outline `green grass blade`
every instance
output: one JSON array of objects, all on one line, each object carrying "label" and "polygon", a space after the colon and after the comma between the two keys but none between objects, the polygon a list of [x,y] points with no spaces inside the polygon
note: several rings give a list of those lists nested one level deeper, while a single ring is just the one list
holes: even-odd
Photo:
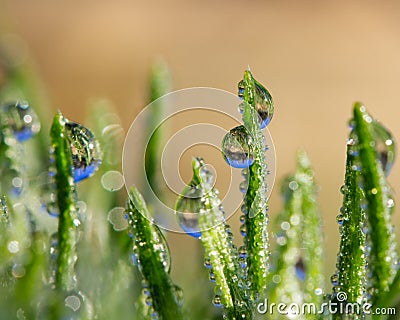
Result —
[{"label": "green grass blade", "polygon": [[377,142],[376,138],[373,133],[374,126],[377,126],[376,122],[367,112],[364,106],[357,102],[354,107],[354,130],[357,140],[358,138],[357,147],[359,150],[359,160],[361,167],[361,172],[363,187],[367,204],[366,216],[367,222],[367,250],[370,250],[368,258],[368,271],[370,275],[368,278],[368,292],[371,296],[372,303],[376,302],[380,296],[387,292],[394,277],[395,270],[394,266],[397,262],[397,257],[394,244],[394,236],[391,221],[390,188],[386,179],[383,164],[380,160],[378,152],[376,148]]},{"label": "green grass blade", "polygon": [[[216,306],[223,307],[225,314],[228,319],[252,319],[252,308],[250,300],[246,297],[245,284],[246,279],[240,278],[240,269],[237,250],[233,243],[233,236],[228,225],[225,222],[224,213],[221,207],[221,202],[218,197],[218,193],[209,182],[214,178],[211,173],[205,166],[203,159],[199,158],[194,158],[192,162],[193,172],[193,179],[187,188],[196,188],[199,192],[200,198],[196,198],[191,200],[197,202],[198,215],[199,229],[201,232],[201,242],[204,249],[207,262],[206,263],[210,269],[210,279],[212,278],[216,285],[215,291],[217,293],[213,301]],[[177,211],[179,211],[180,203],[185,200],[185,193],[177,200]],[[247,255],[245,249],[241,249],[241,255]]]},{"label": "green grass blade", "polygon": [[149,128],[155,128],[155,132],[150,132],[151,137],[147,145],[145,156],[145,167],[146,177],[153,191],[160,197],[162,197],[162,191],[159,186],[164,185],[159,181],[162,181],[160,166],[161,149],[162,139],[162,129],[156,126],[163,120],[166,111],[166,107],[162,100],[156,100],[170,91],[170,74],[167,65],[161,61],[157,61],[152,67],[150,77],[150,90],[149,99],[153,106],[152,112],[149,119]]},{"label": "green grass blade", "polygon": [[[332,277],[332,281],[334,294],[333,298],[336,299],[335,293],[342,292],[346,293],[347,297],[347,302],[361,305],[365,301],[366,297],[365,293],[366,287],[366,267],[367,263],[365,254],[366,238],[363,231],[365,226],[365,212],[363,208],[363,200],[365,196],[363,191],[360,187],[361,180],[360,179],[361,173],[358,167],[358,162],[356,154],[353,149],[355,141],[352,132],[348,140],[345,178],[344,185],[340,188],[343,195],[343,204],[340,213],[337,218],[341,237],[340,246],[337,263],[337,271]],[[351,315],[352,319],[360,319],[364,316],[360,315]],[[335,314],[334,319],[341,319],[341,314]]]},{"label": "green grass blade", "polygon": [[139,269],[140,269],[144,279],[147,283],[146,287],[149,290],[152,307],[162,320],[178,320],[183,318],[180,304],[176,296],[176,289],[170,278],[166,265],[165,256],[166,252],[166,244],[160,235],[159,229],[152,222],[146,205],[142,196],[135,187],[131,187],[129,194],[129,200],[127,204],[127,211],[128,219],[134,239],[134,253],[137,257]]},{"label": "green grass blade", "polygon": [[[310,162],[305,152],[299,152],[296,173],[286,179],[282,189],[285,203],[284,211],[278,218],[278,230],[277,235],[278,249],[275,255],[277,260],[275,273],[270,275],[273,285],[269,298],[276,303],[287,301],[295,303],[311,303],[318,307],[321,303],[324,285],[323,272],[323,255],[321,229],[321,222],[316,202],[316,186],[313,172],[310,166]],[[313,319],[314,315],[308,313],[305,318]]]},{"label": "green grass blade", "polygon": [[57,113],[53,121],[50,134],[52,145],[54,149],[54,155],[56,171],[55,182],[56,180],[56,196],[59,213],[58,236],[58,249],[57,266],[55,283],[58,288],[65,291],[70,291],[76,288],[75,264],[77,259],[76,247],[77,245],[78,227],[80,223],[76,209],[75,199],[76,193],[72,172],[72,156],[65,126],[65,120],[61,113]]},{"label": "green grass blade", "polygon": [[245,235],[244,239],[248,254],[247,260],[249,281],[252,287],[252,296],[256,301],[258,295],[264,291],[267,285],[267,281],[269,250],[268,229],[267,231],[268,217],[267,211],[268,211],[266,194],[267,192],[266,178],[267,174],[267,166],[265,160],[265,139],[259,125],[259,116],[254,104],[255,88],[255,81],[249,70],[244,72],[244,111],[243,116],[244,126],[250,134],[253,140],[254,161],[248,170],[248,187],[244,199],[247,214],[245,222]]}]

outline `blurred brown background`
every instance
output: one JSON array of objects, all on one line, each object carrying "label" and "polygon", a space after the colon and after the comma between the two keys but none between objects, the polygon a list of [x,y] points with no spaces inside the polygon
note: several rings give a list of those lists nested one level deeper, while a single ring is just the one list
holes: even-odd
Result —
[{"label": "blurred brown background", "polygon": [[[148,72],[154,58],[162,56],[170,67],[173,75],[174,89],[196,86],[211,86],[234,92],[244,69],[249,65],[257,79],[268,87],[275,100],[276,114],[269,128],[274,139],[277,156],[277,179],[294,169],[294,157],[297,149],[304,148],[312,160],[320,186],[320,206],[324,219],[324,229],[327,251],[327,274],[333,272],[338,243],[338,228],[335,219],[341,205],[340,189],[344,176],[345,146],[352,104],[357,100],[363,101],[373,116],[385,123],[392,131],[395,137],[400,137],[400,112],[398,95],[400,83],[400,2],[392,1],[212,1],[73,1],[21,1],[2,0],[0,25],[4,31],[17,34],[24,39],[26,48],[34,61],[48,92],[52,106],[60,109],[71,118],[83,122],[85,105],[92,97],[106,97],[116,105],[126,130],[140,109],[146,105]],[[171,247],[174,252],[186,252],[194,242],[187,237]],[[395,164],[390,179],[394,189],[400,190],[400,166]],[[276,186],[270,203],[271,215],[277,214],[281,205]],[[393,216],[399,226],[399,213]],[[175,272],[179,272],[178,264],[174,263]]]}]

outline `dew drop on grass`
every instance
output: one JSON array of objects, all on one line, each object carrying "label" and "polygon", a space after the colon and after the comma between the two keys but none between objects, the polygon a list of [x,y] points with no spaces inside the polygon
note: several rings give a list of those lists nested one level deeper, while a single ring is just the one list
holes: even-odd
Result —
[{"label": "dew drop on grass", "polygon": [[378,154],[378,157],[382,165],[382,168],[386,176],[390,173],[395,159],[396,147],[395,142],[390,132],[382,125],[376,121],[372,121],[372,128],[373,136],[375,140],[375,147]]},{"label": "dew drop on grass", "polygon": [[260,128],[262,129],[266,127],[270,122],[272,119],[274,112],[274,108],[271,95],[265,87],[255,80],[254,79],[255,85],[255,96],[254,98],[256,106],[257,111],[261,119]]},{"label": "dew drop on grass", "polygon": [[5,115],[1,122],[1,127],[8,127],[11,129],[12,133],[17,141],[22,142],[28,140],[33,136],[40,131],[40,123],[37,116],[35,112],[29,105],[27,102],[23,102],[17,101],[16,103],[12,103],[2,106],[2,113]]},{"label": "dew drop on grass", "polygon": [[175,285],[174,284],[173,291],[174,289],[175,299],[176,301],[179,306],[182,306],[184,301],[184,295],[183,291],[179,286]]},{"label": "dew drop on grass", "polygon": [[244,224],[240,226],[240,233],[244,238],[247,234],[247,232],[246,225]]},{"label": "dew drop on grass", "polygon": [[[255,106],[259,116],[260,124],[261,129],[265,128],[270,122],[274,114],[274,110],[273,101],[271,95],[267,89],[261,84],[253,78],[254,84],[254,100]],[[238,97],[242,100],[244,99],[245,87],[245,81],[241,80],[238,84]]]},{"label": "dew drop on grass", "polygon": [[153,302],[153,298],[152,300],[151,296],[147,296],[149,297],[146,297],[145,302],[146,305],[150,307],[151,305],[152,307]]},{"label": "dew drop on grass", "polygon": [[247,258],[248,255],[246,246],[241,246],[238,251],[240,259],[241,258]]},{"label": "dew drop on grass", "polygon": [[339,214],[336,218],[337,222],[339,225],[343,225],[344,220],[344,216],[341,214]]},{"label": "dew drop on grass", "polygon": [[212,283],[215,283],[216,281],[216,277],[212,268],[209,273],[209,278]]},{"label": "dew drop on grass", "polygon": [[305,266],[303,261],[300,257],[299,259],[295,265],[296,274],[299,280],[304,281],[306,277]]},{"label": "dew drop on grass", "polygon": [[75,122],[65,120],[65,126],[67,131],[71,149],[73,170],[73,176],[75,183],[80,182],[80,181],[92,176],[98,169],[102,160],[102,154],[99,143],[92,132],[85,127]]},{"label": "dew drop on grass", "polygon": [[201,234],[201,230],[199,230],[199,223],[198,219],[200,210],[202,206],[202,190],[196,187],[192,187],[188,186],[183,193],[178,199],[176,206],[176,213],[179,224],[183,231],[188,234],[196,238],[200,238]]},{"label": "dew drop on grass", "polygon": [[231,166],[235,168],[246,168],[250,166],[254,161],[254,157],[252,148],[253,140],[251,136],[243,125],[236,127],[232,129],[227,133],[223,139],[222,144],[222,150],[223,156],[226,162]]},{"label": "dew drop on grass", "polygon": [[335,274],[331,276],[331,282],[333,286],[337,286],[338,284],[338,280],[339,278],[337,273],[335,273]]},{"label": "dew drop on grass", "polygon": [[204,261],[204,265],[207,269],[211,269],[212,268],[212,264],[210,258],[206,258]]}]

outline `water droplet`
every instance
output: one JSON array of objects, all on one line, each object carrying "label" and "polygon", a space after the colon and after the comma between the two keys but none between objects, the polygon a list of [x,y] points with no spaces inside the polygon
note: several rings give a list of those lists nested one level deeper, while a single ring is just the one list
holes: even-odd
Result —
[{"label": "water droplet", "polygon": [[250,166],[254,162],[252,146],[253,144],[253,139],[244,126],[241,125],[230,130],[225,136],[222,142],[222,151],[225,161],[231,166],[237,168],[246,168]]},{"label": "water droplet", "polygon": [[221,297],[222,296],[216,295],[213,300],[213,302],[214,306],[218,307],[222,307],[222,302]]},{"label": "water droplet", "polygon": [[344,195],[347,193],[348,189],[349,188],[345,185],[342,185],[340,189],[340,192]]},{"label": "water droplet", "polygon": [[175,285],[174,286],[175,300],[179,306],[182,306],[184,301],[184,295],[183,291],[179,286]]},{"label": "water droplet", "polygon": [[114,230],[118,231],[125,230],[128,226],[128,222],[125,217],[125,208],[121,207],[115,207],[108,212],[108,220],[113,226]]},{"label": "water droplet", "polygon": [[373,121],[372,125],[372,129],[375,140],[375,147],[378,153],[378,156],[381,163],[386,176],[390,173],[392,167],[394,162],[396,150],[396,146],[393,138],[391,134],[383,125],[376,121]]},{"label": "water droplet", "polygon": [[300,257],[295,266],[295,268],[297,277],[302,281],[304,281],[306,277],[305,266],[303,261]]},{"label": "water droplet", "polygon": [[335,273],[335,274],[331,276],[331,282],[333,286],[337,286],[338,284],[338,282],[339,278],[337,273]]},{"label": "water droplet", "polygon": [[151,293],[148,287],[144,287],[142,290],[142,294],[145,296],[151,296]]},{"label": "water droplet", "polygon": [[248,254],[247,252],[247,248],[245,246],[241,246],[238,251],[240,259],[241,258],[247,258]]},{"label": "water droplet", "polygon": [[150,315],[150,316],[152,320],[159,320],[159,316],[158,312],[153,309],[149,311]]},{"label": "water droplet", "polygon": [[151,296],[147,296],[149,297],[146,297],[145,302],[146,305],[150,307],[151,305],[152,307],[153,302],[153,298],[152,300]]},{"label": "water droplet", "polygon": [[239,80],[238,87],[238,97],[243,100],[244,98],[244,96],[245,84],[243,80],[241,80],[240,82]]},{"label": "water droplet", "polygon": [[341,214],[339,214],[336,218],[337,222],[339,225],[343,225],[344,220],[344,216]]},{"label": "water droplet", "polygon": [[118,171],[108,171],[102,175],[101,179],[101,183],[104,189],[109,190],[107,191],[114,192],[120,190],[124,185],[124,178],[122,174]]},{"label": "water droplet", "polygon": [[92,176],[97,170],[101,164],[102,154],[99,143],[92,132],[87,128],[77,123],[65,119],[65,126],[67,130],[72,154],[73,172],[74,180],[76,183],[87,178]]},{"label": "water droplet", "polygon": [[[254,79],[251,74],[251,79],[254,83],[254,103],[257,111],[260,118],[260,128],[262,129],[266,127],[270,122],[274,114],[274,107],[272,98],[268,90],[264,86]],[[243,100],[246,87],[246,84],[244,80],[241,80],[238,84],[238,94],[239,98]]]},{"label": "water droplet", "polygon": [[202,205],[202,191],[198,188],[191,186],[185,188],[182,194],[178,199],[176,205],[176,213],[179,224],[183,231],[189,235],[194,236],[192,237],[200,238],[201,234],[201,230],[199,228],[198,216]]},{"label": "water droplet", "polygon": [[211,269],[209,274],[209,278],[212,283],[215,283],[216,281],[216,277],[212,269]]},{"label": "water droplet", "polygon": [[242,226],[241,224],[240,231],[241,234],[244,238],[247,234],[247,231],[246,226],[244,223]]},{"label": "water droplet", "polygon": [[240,218],[240,223],[243,224],[246,222],[246,218],[245,215],[241,215]]},{"label": "water droplet", "polygon": [[208,269],[211,269],[212,268],[212,264],[210,258],[206,258],[204,262],[204,266]]},{"label": "water droplet", "polygon": [[4,114],[4,120],[2,119],[1,127],[9,127],[11,130],[16,140],[20,142],[25,141],[29,139],[34,135],[39,132],[40,128],[40,124],[37,116],[35,112],[29,105],[27,102],[22,102],[18,101],[18,102],[5,105],[2,107],[2,111]]},{"label": "water droplet", "polygon": [[239,265],[240,267],[244,269],[245,268],[247,267],[247,259],[245,258],[240,258],[238,259]]},{"label": "water droplet", "polygon": [[[239,188],[240,192],[245,193],[247,192],[248,187],[248,183],[247,181],[243,181],[239,184]],[[246,206],[245,209],[246,211]]]}]

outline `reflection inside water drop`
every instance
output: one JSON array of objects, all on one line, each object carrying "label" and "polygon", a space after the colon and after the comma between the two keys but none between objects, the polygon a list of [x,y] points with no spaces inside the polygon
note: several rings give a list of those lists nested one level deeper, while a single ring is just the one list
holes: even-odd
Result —
[{"label": "reflection inside water drop", "polygon": [[231,129],[223,138],[222,145],[222,151],[225,161],[231,166],[237,168],[246,168],[253,164],[254,160],[253,141],[251,136],[243,125]]},{"label": "reflection inside water drop", "polygon": [[70,142],[72,157],[73,172],[74,180],[76,183],[93,175],[100,166],[102,158],[102,154],[99,143],[92,132],[85,127],[77,123],[66,120],[65,124],[68,134],[68,138]]},{"label": "reflection inside water drop", "polygon": [[2,114],[4,115],[1,120],[1,128],[9,127],[17,141],[21,142],[30,139],[34,135],[40,131],[40,123],[37,116],[35,112],[29,105],[27,102],[22,102],[18,101],[15,103],[7,104],[2,106]]}]

